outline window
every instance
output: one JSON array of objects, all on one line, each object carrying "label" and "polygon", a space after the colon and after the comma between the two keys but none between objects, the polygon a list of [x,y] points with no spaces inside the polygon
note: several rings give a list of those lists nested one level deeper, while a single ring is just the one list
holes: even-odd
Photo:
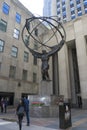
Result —
[{"label": "window", "polygon": [[65,1],[62,1],[62,6],[66,5],[65,4]]},{"label": "window", "polygon": [[27,62],[28,62],[29,57],[29,53],[28,52],[24,52],[24,61]]},{"label": "window", "polygon": [[75,19],[75,15],[72,15],[71,18],[72,20]]},{"label": "window", "polygon": [[4,2],[3,5],[3,9],[2,7],[3,13],[5,13],[7,16],[9,14],[9,10],[10,8],[8,4]]},{"label": "window", "polygon": [[16,22],[20,24],[21,22],[21,15],[18,13],[16,13]]},{"label": "window", "polygon": [[34,50],[38,50],[38,44],[35,40],[34,45]]},{"label": "window", "polygon": [[84,5],[85,13],[87,13],[87,1]]},{"label": "window", "polygon": [[15,78],[16,71],[16,67],[14,66],[10,66],[9,75],[10,78]]},{"label": "window", "polygon": [[35,29],[35,36],[38,36],[38,29]]},{"label": "window", "polygon": [[63,14],[63,19],[67,18],[66,17],[66,11],[64,11]]},{"label": "window", "polygon": [[62,10],[62,12],[66,11],[66,7],[63,7]]},{"label": "window", "polygon": [[66,13],[64,16],[63,14],[63,19],[67,18],[66,17]]},{"label": "window", "polygon": [[76,4],[80,4],[80,0],[76,0]]},{"label": "window", "polygon": [[25,37],[24,41],[26,45],[29,45],[29,36],[27,35],[25,35]]},{"label": "window", "polygon": [[57,15],[61,14],[60,13],[60,11],[57,11]]},{"label": "window", "polygon": [[87,12],[87,1],[85,4],[84,2],[84,8],[86,14]]},{"label": "window", "polygon": [[36,81],[37,77],[37,74],[35,73],[33,73],[33,80],[34,84],[37,80]]},{"label": "window", "polygon": [[23,80],[27,80],[27,70],[23,70],[22,77]]},{"label": "window", "polygon": [[78,16],[81,16],[82,15],[82,11],[80,11],[79,13],[78,11]]},{"label": "window", "polygon": [[37,65],[37,58],[35,56],[33,60],[34,65]]},{"label": "window", "polygon": [[14,46],[12,46],[12,50],[11,54],[13,57],[17,57],[18,52],[18,48]]},{"label": "window", "polygon": [[77,8],[78,13],[80,10],[81,12],[81,7]]},{"label": "window", "polygon": [[71,15],[75,14],[75,10],[72,10],[71,13]]},{"label": "window", "polygon": [[72,2],[70,2],[70,8],[73,8],[74,7],[74,3]]},{"label": "window", "polygon": [[60,2],[60,0],[57,0],[57,2]]},{"label": "window", "polygon": [[19,39],[20,31],[18,29],[14,29],[14,32],[13,37],[17,39]]},{"label": "window", "polygon": [[60,8],[60,2],[57,6],[57,8]]},{"label": "window", "polygon": [[85,3],[84,8],[87,8],[87,4],[86,5]]},{"label": "window", "polygon": [[1,19],[0,22],[0,30],[4,32],[6,32],[7,28],[7,22],[5,22],[5,21]]},{"label": "window", "polygon": [[87,13],[87,9],[85,9],[85,13]]},{"label": "window", "polygon": [[61,17],[59,17],[58,20],[61,21]]},{"label": "window", "polygon": [[4,50],[4,44],[5,42],[0,39],[0,52],[3,52]]}]

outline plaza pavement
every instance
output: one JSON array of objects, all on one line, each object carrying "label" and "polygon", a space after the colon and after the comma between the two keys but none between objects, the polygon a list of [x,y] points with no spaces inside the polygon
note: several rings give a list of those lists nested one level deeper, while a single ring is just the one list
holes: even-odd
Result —
[{"label": "plaza pavement", "polygon": [[[34,118],[30,117],[30,124],[29,128],[27,125],[26,130],[28,129],[31,130],[60,130],[59,125],[59,118]],[[87,130],[87,110],[77,109],[71,109],[71,113],[72,127],[65,129],[68,130]],[[17,121],[17,117],[15,113],[15,109],[9,109],[7,113],[0,113],[0,119],[2,119],[10,121],[15,121],[13,122]],[[26,117],[24,117],[23,122],[23,127],[25,127],[26,123]]]}]

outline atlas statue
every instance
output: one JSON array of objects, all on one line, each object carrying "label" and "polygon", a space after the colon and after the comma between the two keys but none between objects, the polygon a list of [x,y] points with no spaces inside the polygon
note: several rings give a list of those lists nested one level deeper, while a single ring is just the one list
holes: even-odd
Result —
[{"label": "atlas statue", "polygon": [[[41,69],[42,76],[42,80],[50,80],[49,73],[48,74],[49,66],[49,62],[48,64],[50,56],[52,56],[56,53],[61,49],[65,42],[66,36],[65,30],[61,22],[59,22],[58,17],[52,17],[54,16],[46,17],[37,17],[33,16],[28,19],[26,19],[26,21],[22,31],[22,39],[25,45],[35,58],[40,58],[42,62]],[[48,24],[50,29],[52,32],[52,33],[49,38],[49,35],[48,38],[46,41],[42,42],[43,41],[39,38],[38,33],[36,37],[34,33],[37,29],[38,28],[39,30],[39,25],[46,23]],[[34,49],[31,44],[33,43],[30,42],[31,38],[39,45],[37,50]],[[54,43],[50,45],[51,44],[49,44],[53,37],[55,37],[56,41],[55,45]],[[58,35],[60,36],[60,40],[58,39]],[[26,38],[27,35],[27,40]],[[38,19],[38,23],[37,21]],[[31,27],[32,25],[32,29]],[[42,50],[41,48],[42,46]],[[35,23],[37,24],[34,24]]]}]

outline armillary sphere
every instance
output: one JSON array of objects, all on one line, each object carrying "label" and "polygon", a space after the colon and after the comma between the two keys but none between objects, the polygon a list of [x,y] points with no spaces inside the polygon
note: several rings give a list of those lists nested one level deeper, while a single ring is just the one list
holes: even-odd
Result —
[{"label": "armillary sphere", "polygon": [[[27,19],[26,20],[25,24],[22,30],[22,39],[25,45],[33,55],[34,56],[38,57],[36,58],[42,58],[40,57],[44,54],[42,54],[42,50],[46,50],[46,53],[48,57],[53,55],[55,53],[61,49],[64,44],[66,39],[66,35],[65,30],[61,22],[60,23],[57,16],[43,17],[37,17],[33,16],[31,17]],[[42,32],[45,38],[44,39],[41,35]]]}]

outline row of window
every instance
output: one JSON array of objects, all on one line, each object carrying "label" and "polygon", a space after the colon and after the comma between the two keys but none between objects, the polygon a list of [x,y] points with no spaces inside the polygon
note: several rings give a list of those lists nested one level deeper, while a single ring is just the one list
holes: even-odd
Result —
[{"label": "row of window", "polygon": [[[74,1],[72,0],[70,0],[70,4],[71,12],[71,19],[75,19],[75,14],[74,5]],[[78,17],[79,16],[83,15],[82,14],[81,5],[80,4],[80,0],[76,0],[77,8]],[[62,10],[63,19],[66,19],[66,6],[64,6],[63,5]],[[84,8],[86,14],[87,12],[87,0],[84,0]],[[58,8],[59,6],[57,13],[57,15],[60,15],[60,1],[57,6]],[[65,2],[64,0],[63,2]],[[60,19],[61,19],[61,18],[60,17]]]},{"label": "row of window", "polygon": [[[17,57],[18,53],[18,48],[14,46],[12,46],[11,55],[11,56],[16,57]],[[0,39],[0,52],[3,52],[4,51],[5,41],[4,41]],[[28,62],[29,57],[29,53],[24,51],[24,61],[27,62]]]},{"label": "row of window", "polygon": [[[5,1],[2,6],[2,10],[4,14],[9,15],[10,7]],[[21,15],[20,14],[16,12],[16,17],[15,15],[16,22],[20,24],[21,22]]]},{"label": "row of window", "polygon": [[[7,28],[7,22],[2,19],[0,19],[0,30],[4,32],[6,32]],[[20,33],[20,31],[19,30],[15,28],[13,33],[13,37],[17,39],[19,39]]]},{"label": "row of window", "polygon": [[[4,14],[9,15],[10,7],[5,1],[2,6],[2,10]],[[21,22],[21,16],[17,11],[15,17],[16,22],[20,24]],[[19,37],[19,32],[21,32],[17,29],[15,29],[14,32],[14,37],[18,39]],[[3,30],[4,29],[0,29],[5,32],[6,32],[7,23],[8,22],[2,21],[2,23],[6,26],[2,28],[6,28]],[[38,37],[38,29],[36,28],[34,33],[36,37],[37,35]],[[5,23],[3,23],[3,22],[4,22]],[[30,27],[29,28],[30,30]],[[5,24],[6,24],[6,25],[5,25]]]},{"label": "row of window", "polygon": [[[14,46],[12,46],[11,55],[12,56],[16,58],[18,54],[18,48]],[[0,39],[0,52],[3,52],[4,50],[5,42],[4,41]],[[24,62],[28,62],[29,60],[29,53],[25,51],[24,52]],[[34,65],[37,65],[37,58],[34,57]]]},{"label": "row of window", "polygon": [[[16,67],[14,66],[10,66],[9,73],[9,78],[11,78],[15,79],[16,75]],[[28,71],[23,69],[22,74],[22,80],[27,81],[28,75]],[[37,74],[35,73],[33,73],[33,82],[36,82],[37,80]],[[1,69],[1,64],[3,63],[0,63],[0,71]]]}]

